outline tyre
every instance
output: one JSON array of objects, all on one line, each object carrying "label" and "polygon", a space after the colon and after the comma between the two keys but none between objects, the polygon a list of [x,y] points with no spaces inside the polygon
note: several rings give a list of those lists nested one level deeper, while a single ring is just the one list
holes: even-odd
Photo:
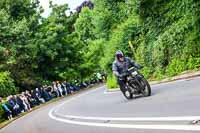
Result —
[{"label": "tyre", "polygon": [[127,90],[123,93],[126,98],[126,99],[131,100],[129,99],[133,99],[133,94],[129,91]]},{"label": "tyre", "polygon": [[147,80],[143,78],[142,78],[141,82],[142,86],[143,90],[142,88],[142,93],[144,97],[152,96],[151,95],[151,88]]}]

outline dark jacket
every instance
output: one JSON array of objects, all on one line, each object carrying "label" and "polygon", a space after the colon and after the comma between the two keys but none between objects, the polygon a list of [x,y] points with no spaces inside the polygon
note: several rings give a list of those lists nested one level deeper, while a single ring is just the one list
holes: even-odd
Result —
[{"label": "dark jacket", "polygon": [[114,62],[113,61],[112,70],[115,75],[115,76],[119,77],[121,73],[122,75],[124,73],[131,67],[135,67],[139,69],[140,67],[141,69],[141,66],[128,57],[125,57],[123,62],[119,62],[116,58]]}]

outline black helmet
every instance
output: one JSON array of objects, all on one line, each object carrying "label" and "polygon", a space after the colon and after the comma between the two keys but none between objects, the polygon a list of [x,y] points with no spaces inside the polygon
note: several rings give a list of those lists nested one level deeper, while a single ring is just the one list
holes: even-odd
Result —
[{"label": "black helmet", "polygon": [[117,59],[124,57],[124,55],[122,51],[120,50],[118,50],[115,55]]}]

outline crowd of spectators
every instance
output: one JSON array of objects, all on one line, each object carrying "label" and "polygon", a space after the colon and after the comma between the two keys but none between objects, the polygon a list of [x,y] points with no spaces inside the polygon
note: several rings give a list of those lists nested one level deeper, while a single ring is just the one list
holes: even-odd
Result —
[{"label": "crowd of spectators", "polygon": [[43,104],[53,99],[54,98],[68,96],[66,95],[72,94],[82,89],[92,85],[96,83],[103,82],[104,79],[106,79],[105,75],[102,74],[101,76],[98,74],[96,74],[97,76],[88,82],[83,82],[79,83],[75,80],[73,84],[67,83],[66,81],[60,82],[61,81],[56,81],[52,82],[52,85],[48,86],[47,85],[43,85],[38,87],[33,90],[27,90],[16,95],[11,95],[6,98],[3,99],[0,97],[1,108],[2,107],[4,111],[5,118],[10,120],[14,117],[19,115],[20,113],[25,112],[31,111],[33,107]]}]

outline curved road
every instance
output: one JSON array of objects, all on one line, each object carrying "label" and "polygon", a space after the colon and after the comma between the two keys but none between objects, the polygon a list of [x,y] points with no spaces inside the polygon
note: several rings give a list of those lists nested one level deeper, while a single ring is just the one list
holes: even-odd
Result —
[{"label": "curved road", "polygon": [[56,133],[54,132],[63,133],[69,132],[74,133],[124,133],[128,132],[141,133],[187,133],[200,132],[200,125],[191,125],[192,120],[200,119],[200,108],[199,104],[200,98],[200,86],[199,88],[200,78],[194,78],[192,79],[184,80],[167,83],[152,85],[152,97],[139,98],[127,101],[119,91],[110,93],[105,93],[105,86],[92,90],[87,91],[73,97],[67,97],[62,100],[52,104],[48,105],[20,118],[4,128],[0,130],[0,133]]}]

